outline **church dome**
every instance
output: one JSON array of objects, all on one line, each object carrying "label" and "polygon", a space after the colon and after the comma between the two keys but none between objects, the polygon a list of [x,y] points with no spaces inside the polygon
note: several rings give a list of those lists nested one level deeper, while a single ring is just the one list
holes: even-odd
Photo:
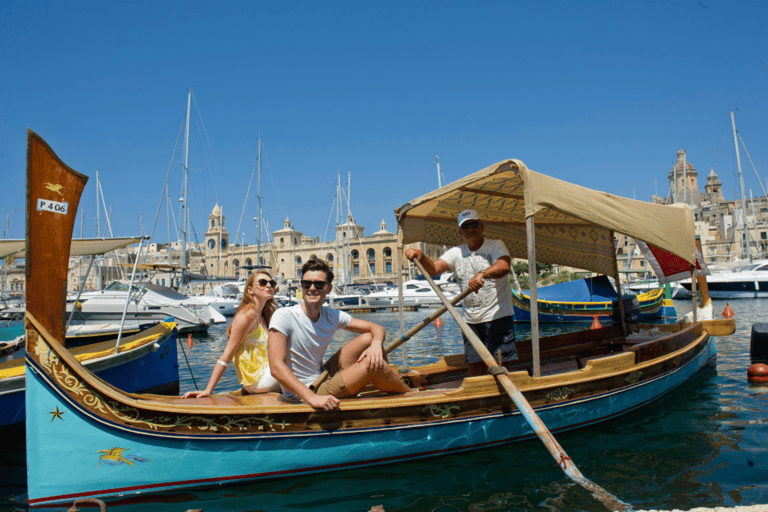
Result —
[{"label": "church dome", "polygon": [[672,180],[674,175],[676,172],[679,176],[683,174],[695,175],[697,174],[696,170],[692,164],[685,158],[686,153],[684,150],[680,149],[677,154],[677,161],[670,171],[669,176]]}]

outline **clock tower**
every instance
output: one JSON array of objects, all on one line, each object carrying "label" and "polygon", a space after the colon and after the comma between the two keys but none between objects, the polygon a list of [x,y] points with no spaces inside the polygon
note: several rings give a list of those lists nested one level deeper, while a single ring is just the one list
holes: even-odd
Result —
[{"label": "clock tower", "polygon": [[217,203],[209,216],[209,221],[208,228],[205,234],[205,251],[206,259],[211,265],[219,254],[223,254],[228,248],[228,240],[229,236],[224,225],[225,223],[225,218],[222,214],[222,209]]}]

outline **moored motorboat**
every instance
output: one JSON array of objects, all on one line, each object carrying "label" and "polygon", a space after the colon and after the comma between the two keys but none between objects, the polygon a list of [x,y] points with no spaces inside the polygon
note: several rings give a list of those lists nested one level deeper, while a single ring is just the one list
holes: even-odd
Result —
[{"label": "moored motorboat", "polygon": [[[70,502],[78,497],[110,497],[299,475],[459,453],[535,437],[527,419],[490,375],[468,378],[463,355],[446,355],[434,364],[410,369],[401,375],[414,390],[403,395],[383,395],[367,388],[360,396],[342,399],[338,411],[318,411],[305,404],[285,402],[276,392],[256,395],[224,394],[193,400],[121,392],[87,371],[61,344],[61,303],[54,300],[66,275],[65,263],[51,262],[45,255],[63,253],[60,241],[55,250],[30,250],[28,289],[52,299],[27,304],[27,427],[28,495],[30,507]],[[702,322],[655,334],[631,331],[622,324],[568,335],[518,342],[519,360],[507,374],[554,433],[588,426],[643,407],[679,386],[715,360],[715,343]],[[39,182],[74,184],[85,179],[65,166],[35,134],[29,132],[29,209],[38,201],[51,200]],[[37,248],[58,243],[49,230],[69,236],[75,215],[29,215],[28,243]],[[403,210],[398,217],[407,240],[412,218]],[[67,200],[76,206],[80,191],[72,185],[74,195]],[[679,228],[681,235],[692,234],[692,226]],[[77,468],[77,478],[71,478],[72,468]]]},{"label": "moored motorboat", "polygon": [[[758,260],[732,271],[712,272],[707,279],[710,297],[717,299],[762,298],[768,297],[768,260]],[[687,282],[681,282],[686,294],[690,297],[691,285]]]},{"label": "moored motorboat", "polygon": [[118,280],[111,283],[102,290],[82,293],[79,297],[71,296],[67,304],[67,313],[72,316],[73,321],[83,325],[92,324],[121,323],[124,317],[130,323],[160,322],[171,316],[175,319],[180,333],[204,331],[214,324],[226,322],[226,318],[207,303],[196,297],[190,297],[164,286],[148,282],[136,284],[131,288],[131,282]]}]

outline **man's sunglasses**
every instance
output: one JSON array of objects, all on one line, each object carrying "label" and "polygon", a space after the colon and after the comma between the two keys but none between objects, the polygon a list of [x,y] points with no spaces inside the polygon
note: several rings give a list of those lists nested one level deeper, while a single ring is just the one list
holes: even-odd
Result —
[{"label": "man's sunglasses", "polygon": [[277,284],[275,280],[259,279],[257,281],[258,285],[262,287],[266,287],[268,283],[273,289],[275,288]]},{"label": "man's sunglasses", "polygon": [[304,289],[310,289],[313,284],[315,288],[317,290],[322,290],[328,282],[324,281],[317,281],[301,280],[301,287]]},{"label": "man's sunglasses", "polygon": [[464,223],[460,226],[460,230],[464,230],[476,228],[479,228],[480,224],[480,222],[474,221],[469,221]]}]

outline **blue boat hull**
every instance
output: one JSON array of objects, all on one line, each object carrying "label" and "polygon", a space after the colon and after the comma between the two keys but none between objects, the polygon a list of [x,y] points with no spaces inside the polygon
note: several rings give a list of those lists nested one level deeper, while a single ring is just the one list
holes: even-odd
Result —
[{"label": "blue boat hull", "polygon": [[[610,314],[596,315],[551,314],[543,313],[539,313],[539,322],[544,323],[590,323],[594,321],[594,316],[597,316],[599,321],[603,325],[610,325],[613,321]],[[663,305],[659,310],[651,313],[647,313],[641,312],[638,316],[638,322],[653,323],[674,323],[677,319],[677,314],[674,306]],[[519,323],[530,323],[531,320],[530,311],[518,307],[513,305],[514,311],[514,322]]]},{"label": "blue boat hull", "polygon": [[[27,421],[29,503],[33,506],[67,502],[79,497],[122,497],[142,493],[300,475],[432,457],[530,439],[535,435],[522,415],[516,411],[453,419],[449,413],[443,421],[406,425],[290,433],[271,433],[221,437],[214,434],[193,436],[166,432],[140,432],[125,425],[106,421],[76,402],[28,358],[27,377],[27,415],[35,415],[35,421]],[[557,432],[585,427],[612,419],[647,405],[681,385],[716,359],[715,339],[709,336],[705,346],[688,362],[652,379],[593,396],[537,407],[536,411],[551,431]],[[237,433],[237,425],[233,423],[231,432]],[[61,439],[67,439],[65,452]]]},{"label": "blue boat hull", "polygon": [[[163,394],[179,394],[179,384],[176,335],[175,331],[154,351],[150,350],[138,357],[118,365],[93,371],[96,375],[108,383],[126,392],[139,392]],[[25,421],[25,391],[23,383],[20,388],[12,392],[0,393],[0,428],[12,427]]]}]

